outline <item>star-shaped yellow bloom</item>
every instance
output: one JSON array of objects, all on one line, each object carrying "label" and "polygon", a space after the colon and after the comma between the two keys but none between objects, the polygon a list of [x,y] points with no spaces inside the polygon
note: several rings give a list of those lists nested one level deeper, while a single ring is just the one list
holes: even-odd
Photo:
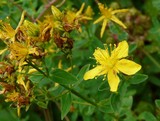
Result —
[{"label": "star-shaped yellow bloom", "polygon": [[22,66],[25,60],[29,54],[33,54],[38,55],[39,54],[36,47],[32,48],[32,47],[29,46],[31,45],[27,45],[17,42],[13,42],[15,43],[11,43],[9,46],[10,54],[10,59],[13,59],[19,61],[19,66]]},{"label": "star-shaped yellow bloom", "polygon": [[86,16],[86,15],[82,13],[82,12],[84,8],[85,4],[84,2],[81,6],[81,7],[77,12],[69,10],[65,12],[67,13],[64,15],[63,22],[65,30],[69,31],[75,28],[79,31],[81,32],[81,28],[80,27],[79,22],[85,20],[92,20],[92,18],[88,16]]},{"label": "star-shaped yellow bloom", "polygon": [[111,8],[104,7],[104,5],[100,3],[98,3],[98,6],[102,15],[103,16],[99,17],[95,22],[94,20],[94,24],[98,23],[103,20],[101,31],[100,36],[102,37],[104,33],[105,29],[106,26],[109,21],[109,20],[113,21],[118,24],[124,28],[128,28],[113,14],[124,12],[127,12],[129,10],[127,9],[114,10]]},{"label": "star-shaped yellow bloom", "polygon": [[127,75],[132,75],[134,74],[141,69],[141,65],[138,64],[132,61],[125,59],[124,58],[128,56],[128,43],[125,41],[123,41],[119,43],[118,47],[114,49],[110,54],[107,47],[107,49],[101,49],[99,48],[95,50],[94,54],[93,54],[98,64],[95,68],[92,69],[85,73],[84,78],[84,80],[92,79],[97,76],[104,75],[106,75],[108,79],[108,82],[110,87],[110,91],[115,92],[117,91],[120,80],[117,74],[120,72],[121,72]]}]

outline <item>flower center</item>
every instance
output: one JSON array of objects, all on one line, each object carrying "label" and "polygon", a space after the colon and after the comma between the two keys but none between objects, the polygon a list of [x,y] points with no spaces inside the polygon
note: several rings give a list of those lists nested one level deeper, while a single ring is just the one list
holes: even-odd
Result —
[{"label": "flower center", "polygon": [[112,15],[111,10],[106,8],[105,8],[101,10],[101,13],[106,17],[104,18],[110,19]]},{"label": "flower center", "polygon": [[111,57],[109,58],[108,59],[108,63],[107,61],[106,66],[110,68],[111,69],[113,69],[115,66],[118,60],[115,58]]}]

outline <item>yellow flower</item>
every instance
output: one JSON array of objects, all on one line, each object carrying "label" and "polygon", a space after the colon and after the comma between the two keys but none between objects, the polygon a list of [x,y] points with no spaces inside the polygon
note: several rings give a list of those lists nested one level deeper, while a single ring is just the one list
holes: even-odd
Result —
[{"label": "yellow flower", "polygon": [[[17,27],[15,31],[10,24],[6,22],[2,22],[4,21],[0,20],[0,38],[1,39],[7,44],[11,42],[14,42],[15,40],[15,36],[19,28],[19,27],[22,23],[24,19],[25,12],[22,12],[21,18]],[[9,40],[10,41],[5,41],[5,40]]]},{"label": "yellow flower", "polygon": [[85,4],[84,2],[81,6],[81,7],[77,12],[71,11],[70,10],[66,12],[66,13],[63,18],[64,27],[66,31],[69,31],[75,29],[79,30],[81,33],[81,27],[80,29],[79,21],[86,20],[90,20],[93,18],[83,15],[85,14],[82,14],[83,9],[84,9]]},{"label": "yellow flower", "polygon": [[26,20],[22,23],[24,24],[20,26],[20,29],[29,36],[38,37],[39,35],[39,26],[38,25],[27,20]]},{"label": "yellow flower", "polygon": [[141,69],[141,65],[138,64],[132,61],[123,58],[128,56],[128,43],[125,41],[123,41],[119,43],[118,47],[114,49],[110,54],[107,47],[107,49],[101,49],[99,48],[95,50],[94,54],[93,54],[95,58],[98,63],[98,65],[94,68],[85,73],[84,78],[84,80],[92,79],[97,76],[104,75],[106,75],[108,79],[108,82],[110,87],[110,91],[115,92],[116,92],[119,84],[120,80],[117,74],[120,72],[121,72],[127,75],[132,75],[134,74]]},{"label": "yellow flower", "polygon": [[11,51],[10,56],[11,59],[15,59],[15,60],[19,61],[19,66],[23,65],[23,64],[25,60],[29,54],[33,54],[38,55],[39,54],[37,50],[35,49],[37,48],[33,48],[29,46],[31,45],[25,45],[21,43],[17,42],[13,42],[15,43],[11,43],[9,46],[9,50]]},{"label": "yellow flower", "polygon": [[28,51],[27,46],[26,48],[23,44],[16,42],[12,43],[9,45],[9,48],[11,52],[12,57],[15,59],[20,60],[24,58],[28,55]]},{"label": "yellow flower", "polygon": [[14,90],[14,92],[7,94],[5,101],[8,102],[12,101],[13,102],[17,102],[18,98],[19,98],[20,94],[19,92],[15,92]]},{"label": "yellow flower", "polygon": [[[5,22],[2,22],[2,20],[0,20],[0,39],[5,40],[10,39],[12,40],[10,41],[14,41],[15,31],[11,26],[11,25]],[[4,41],[4,42],[5,42],[6,41]]]},{"label": "yellow flower", "polygon": [[101,31],[100,36],[102,37],[104,33],[105,28],[107,24],[109,21],[109,20],[113,21],[118,24],[124,28],[127,28],[114,14],[122,12],[126,12],[129,10],[127,9],[113,10],[111,9],[113,8],[110,8],[104,7],[104,5],[100,3],[98,4],[101,14],[103,15],[100,17],[95,21],[94,20],[94,24],[98,23],[103,20]]}]

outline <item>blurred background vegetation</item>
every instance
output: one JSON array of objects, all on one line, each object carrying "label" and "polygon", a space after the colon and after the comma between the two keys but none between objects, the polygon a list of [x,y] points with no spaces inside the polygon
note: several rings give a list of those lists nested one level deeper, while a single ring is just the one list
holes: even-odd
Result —
[{"label": "blurred background vegetation", "polygon": [[[102,78],[98,80],[88,81],[79,84],[79,86],[75,88],[82,94],[106,105],[103,109],[97,110],[94,106],[88,105],[83,105],[84,101],[74,96],[72,97],[75,101],[71,102],[73,103],[67,116],[62,120],[67,121],[138,121],[156,121],[160,120],[160,58],[160,0],[100,0],[98,1],[106,5],[117,9],[122,8],[126,8],[130,9],[128,13],[122,14],[117,15],[124,23],[128,27],[125,31],[120,27],[116,25],[111,23],[107,28],[102,39],[101,40],[99,34],[100,32],[101,24],[93,25],[93,21],[88,22],[82,26],[82,33],[72,32],[71,35],[74,41],[74,46],[72,50],[73,64],[77,67],[72,71],[75,75],[79,72],[80,68],[87,64],[95,64],[95,60],[88,58],[91,57],[96,47],[103,47],[103,43],[116,43],[123,40],[127,40],[130,45],[130,58],[135,60],[142,65],[141,73],[148,75],[148,79],[143,82],[130,82],[130,85],[125,93],[122,100],[116,96],[111,94],[106,87],[108,87],[107,83],[100,84],[99,82]],[[98,7],[96,3],[98,0],[0,0],[0,19],[9,22],[15,29],[19,21],[21,16],[22,10],[27,12],[25,19],[34,22],[38,19],[39,20],[43,20],[45,15],[52,14],[50,8],[52,4],[56,6],[61,10],[74,9],[79,10],[79,9],[84,1],[85,5],[85,9],[89,4],[91,6],[94,12],[93,20],[98,19],[99,13]],[[61,121],[61,114],[59,101],[51,101],[46,104],[38,104],[41,106],[37,106],[37,104],[32,104],[28,111],[22,110],[22,114],[21,118],[17,117],[16,109],[10,106],[10,104],[5,102],[3,97],[1,94],[0,99],[0,121],[44,121],[45,117],[43,113],[44,109],[41,108],[49,107],[46,109],[46,113],[50,107],[53,112],[49,112],[52,114],[54,121]],[[61,58],[63,64],[63,68],[68,68],[68,63],[69,63],[62,53],[58,54],[60,55],[54,57],[54,65],[56,66]],[[110,105],[106,99],[111,95],[113,96],[113,108],[117,110],[114,114],[112,112],[109,106]],[[60,91],[63,89],[56,90],[57,92],[48,89],[53,96]],[[2,42],[0,44],[0,49],[3,49],[4,46]],[[123,88],[119,90],[121,94],[124,92]],[[83,104],[76,104],[77,100]],[[37,77],[35,80],[39,78]]]}]

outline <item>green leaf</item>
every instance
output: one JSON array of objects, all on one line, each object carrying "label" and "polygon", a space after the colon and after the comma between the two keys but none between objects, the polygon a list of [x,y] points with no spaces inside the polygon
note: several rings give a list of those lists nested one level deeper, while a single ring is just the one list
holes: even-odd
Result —
[{"label": "green leaf", "polygon": [[99,91],[109,90],[109,85],[107,81],[102,81],[98,88]]},{"label": "green leaf", "polygon": [[[155,2],[152,2],[155,0],[147,0],[145,4],[144,3],[144,8],[146,12],[147,13],[152,17],[157,16],[159,13],[156,7],[155,6]],[[156,1],[157,1],[158,0],[156,0]],[[154,5],[153,6],[153,4],[154,4]]]},{"label": "green leaf", "polygon": [[39,101],[38,100],[37,105],[45,109],[47,109],[48,103],[49,102],[45,103],[41,101]]},{"label": "green leaf", "polygon": [[155,7],[159,12],[160,10],[160,1],[158,0],[152,0],[153,7]]},{"label": "green leaf", "polygon": [[138,118],[139,120],[152,121],[157,121],[156,117],[150,112],[146,112],[148,111],[141,113]]},{"label": "green leaf", "polygon": [[137,44],[130,44],[129,49],[129,53],[131,53],[137,49]]},{"label": "green leaf", "polygon": [[32,83],[37,86],[41,88],[42,87],[47,86],[45,85],[49,84],[53,82],[48,78],[46,77],[42,74],[38,72],[34,72],[34,73],[28,75],[30,76],[28,76]]},{"label": "green leaf", "polygon": [[156,99],[155,102],[157,108],[160,108],[160,99]]},{"label": "green leaf", "polygon": [[149,77],[149,81],[153,84],[157,86],[160,86],[160,78],[155,76],[156,75],[150,75]]},{"label": "green leaf", "polygon": [[137,121],[135,116],[134,116],[132,111],[130,110],[125,110],[127,109],[124,110],[125,116],[126,118],[122,120],[125,121]]},{"label": "green leaf", "polygon": [[83,66],[79,72],[77,76],[78,82],[76,83],[77,85],[81,83],[83,81],[83,77],[85,73],[89,70],[90,64],[86,64],[88,65]]},{"label": "green leaf", "polygon": [[123,30],[120,26],[115,23],[110,23],[109,30],[110,28],[111,33],[117,36],[118,38],[118,40],[127,40],[128,38],[128,33]]},{"label": "green leaf", "polygon": [[90,116],[94,113],[95,109],[95,106],[94,106],[90,105],[92,106],[87,106],[87,108],[85,110],[84,114]]},{"label": "green leaf", "polygon": [[102,100],[97,104],[101,106],[97,107],[99,108],[99,110],[105,113],[113,113],[113,109],[110,104],[110,101],[108,99]]},{"label": "green leaf", "polygon": [[122,98],[122,104],[123,108],[129,108],[129,110],[132,106],[133,102],[133,97],[131,96],[127,97]]},{"label": "green leaf", "polygon": [[144,82],[148,77],[148,75],[142,74],[135,74],[134,76],[129,79],[129,82],[132,84],[138,84]]},{"label": "green leaf", "polygon": [[56,82],[60,84],[73,84],[78,81],[76,77],[69,73],[63,70],[59,69],[55,69],[55,70],[51,72],[51,77],[52,81]]},{"label": "green leaf", "polygon": [[70,109],[72,101],[71,94],[69,93],[64,95],[61,97],[61,119],[62,121],[65,116],[66,116]]},{"label": "green leaf", "polygon": [[119,113],[121,106],[121,102],[120,95],[115,93],[113,93],[110,98],[110,100],[111,106],[114,111],[115,112]]}]

